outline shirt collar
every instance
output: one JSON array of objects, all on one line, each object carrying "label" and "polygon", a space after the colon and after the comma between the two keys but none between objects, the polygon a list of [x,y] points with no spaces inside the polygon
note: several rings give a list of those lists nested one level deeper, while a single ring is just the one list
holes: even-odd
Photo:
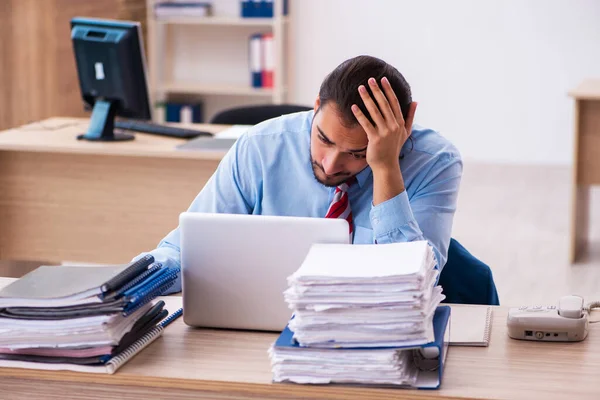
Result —
[{"label": "shirt collar", "polygon": [[368,166],[365,168],[357,174],[355,175],[359,187],[362,188],[368,179],[371,175],[372,171],[370,167]]}]

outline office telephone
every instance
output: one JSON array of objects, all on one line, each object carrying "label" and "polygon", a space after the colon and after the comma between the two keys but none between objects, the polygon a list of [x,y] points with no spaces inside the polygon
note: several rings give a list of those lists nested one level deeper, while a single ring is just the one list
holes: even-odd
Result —
[{"label": "office telephone", "polygon": [[544,306],[540,305],[510,308],[507,320],[509,338],[524,340],[557,342],[570,341],[582,341],[587,337],[589,324],[589,307],[585,307],[583,298],[579,296],[565,296],[560,298],[557,305]]}]

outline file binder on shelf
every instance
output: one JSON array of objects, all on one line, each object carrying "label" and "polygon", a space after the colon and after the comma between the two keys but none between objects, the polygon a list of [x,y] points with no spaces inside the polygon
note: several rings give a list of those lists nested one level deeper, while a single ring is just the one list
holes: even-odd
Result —
[{"label": "file binder on shelf", "polygon": [[261,39],[262,49],[262,83],[263,87],[272,88],[274,85],[273,78],[274,80],[275,56],[275,52],[273,38],[273,33],[267,33],[262,35],[262,41]]},{"label": "file binder on shelf", "polygon": [[288,350],[297,349],[300,353],[304,351],[320,351],[331,354],[331,358],[336,357],[336,353],[369,350],[374,350],[387,349],[397,351],[412,351],[412,365],[417,371],[417,376],[415,384],[410,386],[385,384],[385,385],[366,383],[352,383],[352,385],[360,384],[365,386],[384,387],[410,388],[419,389],[439,389],[442,382],[448,347],[450,340],[450,318],[451,310],[449,306],[439,306],[436,310],[433,319],[435,341],[419,346],[412,346],[388,348],[351,348],[317,349],[302,347],[293,339],[293,333],[287,326],[273,345],[273,349],[279,349]]},{"label": "file binder on shelf", "polygon": [[261,4],[260,0],[243,0],[240,2],[241,6],[241,17],[246,18],[254,18],[261,17]]},{"label": "file binder on shelf", "polygon": [[199,102],[191,103],[182,103],[168,102],[161,106],[163,109],[164,118],[160,121],[167,122],[194,123],[199,123],[203,122],[203,103]]},{"label": "file binder on shelf", "polygon": [[[274,0],[240,0],[241,17],[246,18],[274,18]],[[288,0],[282,0],[283,11],[283,15],[288,15]]]},{"label": "file binder on shelf", "polygon": [[263,87],[263,77],[262,73],[263,69],[262,42],[262,34],[258,33],[250,36],[249,41],[249,62],[251,77],[251,86],[255,88],[259,88]]}]

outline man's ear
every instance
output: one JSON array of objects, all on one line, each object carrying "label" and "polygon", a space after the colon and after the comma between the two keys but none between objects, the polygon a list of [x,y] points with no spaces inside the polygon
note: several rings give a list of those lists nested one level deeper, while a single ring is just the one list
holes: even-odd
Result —
[{"label": "man's ear", "polygon": [[321,105],[320,97],[318,95],[315,101],[314,108],[314,112],[316,113]]}]

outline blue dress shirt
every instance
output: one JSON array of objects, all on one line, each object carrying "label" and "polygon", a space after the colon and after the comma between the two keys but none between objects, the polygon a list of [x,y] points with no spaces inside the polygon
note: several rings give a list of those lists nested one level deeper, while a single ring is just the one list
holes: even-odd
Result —
[{"label": "blue dress shirt", "polygon": [[[310,148],[310,129],[314,111],[308,111],[288,115],[258,124],[240,137],[222,160],[217,169],[187,210],[192,212],[229,213],[288,216],[325,217],[335,189],[320,184],[314,177],[311,165]],[[427,239],[433,247],[439,270],[445,265],[462,172],[462,162],[459,152],[450,142],[433,130],[412,126],[412,142],[408,140],[402,150],[400,165],[406,191],[376,206],[372,204],[373,181],[371,169],[367,167],[356,175],[358,185],[352,185],[348,193],[355,226],[353,243],[357,244],[402,242]],[[167,266],[180,266],[180,236],[178,228],[168,234],[150,254]],[[181,291],[181,283],[179,278],[171,292]]]}]

